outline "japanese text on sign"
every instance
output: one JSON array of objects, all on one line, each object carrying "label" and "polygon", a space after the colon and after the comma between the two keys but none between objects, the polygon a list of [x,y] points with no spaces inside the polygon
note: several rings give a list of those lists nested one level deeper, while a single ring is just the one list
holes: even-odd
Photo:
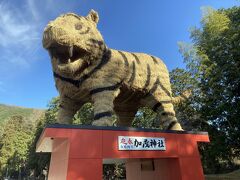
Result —
[{"label": "japanese text on sign", "polygon": [[124,136],[118,136],[118,149],[121,150],[166,150],[165,139],[165,138],[147,137],[142,137]]}]

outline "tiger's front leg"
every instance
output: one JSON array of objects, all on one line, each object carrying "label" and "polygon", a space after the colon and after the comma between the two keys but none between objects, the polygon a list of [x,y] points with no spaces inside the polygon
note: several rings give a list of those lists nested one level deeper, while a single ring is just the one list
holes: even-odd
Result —
[{"label": "tiger's front leg", "polygon": [[113,117],[112,117],[114,109],[113,111],[114,104],[113,106],[113,102],[115,98],[116,98],[119,93],[120,90],[115,90],[113,91],[107,91],[99,92],[92,94],[92,98],[94,107],[94,120],[92,123],[92,125],[99,126],[112,126],[113,124]]},{"label": "tiger's front leg", "polygon": [[59,111],[58,109],[57,119],[57,123],[64,124],[71,124],[74,116],[76,112],[80,109],[83,104],[83,102],[78,102],[71,100],[73,99],[68,98],[65,96],[60,96]]}]

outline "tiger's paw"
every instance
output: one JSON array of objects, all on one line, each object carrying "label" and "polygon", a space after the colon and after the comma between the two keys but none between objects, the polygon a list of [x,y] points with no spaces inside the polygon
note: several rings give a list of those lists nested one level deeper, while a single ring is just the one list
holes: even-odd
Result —
[{"label": "tiger's paw", "polygon": [[104,119],[100,119],[102,120],[96,120],[92,122],[92,125],[95,126],[113,126],[113,122],[110,120]]},{"label": "tiger's paw", "polygon": [[169,124],[168,130],[173,130],[180,131],[184,131],[181,126],[180,123],[179,123],[175,121],[174,120],[171,124],[170,122],[170,126]]}]

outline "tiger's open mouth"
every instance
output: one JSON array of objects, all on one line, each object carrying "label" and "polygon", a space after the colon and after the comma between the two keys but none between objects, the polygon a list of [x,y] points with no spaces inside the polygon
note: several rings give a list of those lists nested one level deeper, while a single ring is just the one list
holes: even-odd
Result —
[{"label": "tiger's open mouth", "polygon": [[48,48],[48,50],[52,58],[54,57],[57,61],[58,65],[70,64],[73,63],[78,60],[83,60],[90,54],[85,50],[76,46],[70,46],[60,45],[56,45]]}]

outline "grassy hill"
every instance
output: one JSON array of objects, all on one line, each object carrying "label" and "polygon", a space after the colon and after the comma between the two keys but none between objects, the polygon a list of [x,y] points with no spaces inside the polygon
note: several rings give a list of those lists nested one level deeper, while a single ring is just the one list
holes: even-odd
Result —
[{"label": "grassy hill", "polygon": [[0,104],[0,125],[5,122],[12,116],[18,115],[23,117],[31,121],[36,121],[42,114],[43,116],[44,110],[39,109],[27,108],[15,106],[10,106],[2,104]]}]

